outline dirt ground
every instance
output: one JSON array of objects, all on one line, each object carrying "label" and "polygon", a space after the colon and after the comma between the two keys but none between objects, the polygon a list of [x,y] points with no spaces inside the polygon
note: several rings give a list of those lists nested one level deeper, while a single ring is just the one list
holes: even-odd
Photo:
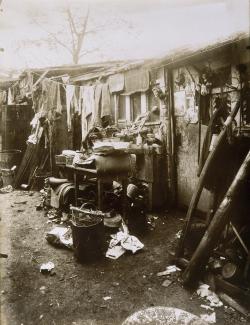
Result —
[{"label": "dirt ground", "polygon": [[[157,277],[156,273],[164,270],[170,264],[170,256],[168,252],[173,249],[176,234],[181,227],[183,222],[179,213],[167,213],[156,220],[156,228],[140,239],[145,245],[144,249],[135,255],[129,254],[124,255],[117,260],[112,260],[105,258],[94,263],[82,265],[75,261],[72,251],[63,249],[58,249],[48,244],[45,239],[45,234],[51,227],[44,215],[44,211],[36,211],[35,206],[40,203],[40,193],[15,191],[9,194],[0,194],[1,218],[1,242],[0,252],[9,254],[7,259],[1,258],[1,325],[49,324],[56,325],[105,324],[103,325],[119,324],[135,311],[152,306],[164,306],[180,308],[197,315],[203,314],[207,312],[199,305],[207,303],[194,294],[184,289],[179,281],[175,281],[167,288],[161,285],[167,277]],[[217,324],[248,324],[236,313],[224,306],[216,309]],[[56,274],[52,276],[41,274],[39,270],[41,264],[51,260],[55,265]],[[108,300],[103,300],[108,296],[112,298]]]}]

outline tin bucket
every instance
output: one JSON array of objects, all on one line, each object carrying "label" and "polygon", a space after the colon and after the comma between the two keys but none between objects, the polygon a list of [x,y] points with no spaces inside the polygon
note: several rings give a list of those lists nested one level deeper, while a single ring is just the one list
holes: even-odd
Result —
[{"label": "tin bucket", "polygon": [[96,215],[91,215],[79,209],[72,207],[71,209],[73,215],[71,223],[72,233],[74,254],[77,260],[82,263],[86,262],[90,262],[98,259],[103,255],[104,247],[104,226],[103,217]]}]

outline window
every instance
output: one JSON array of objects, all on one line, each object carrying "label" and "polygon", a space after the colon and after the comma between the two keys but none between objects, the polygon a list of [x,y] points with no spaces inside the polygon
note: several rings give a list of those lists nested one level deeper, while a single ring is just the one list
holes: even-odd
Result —
[{"label": "window", "polygon": [[118,98],[118,112],[117,117],[118,115],[118,120],[126,120],[126,96],[122,95],[121,94]]},{"label": "window", "polygon": [[138,116],[141,115],[141,93],[135,93],[130,96],[130,101],[131,105],[130,110],[131,108],[131,121],[135,121]]}]

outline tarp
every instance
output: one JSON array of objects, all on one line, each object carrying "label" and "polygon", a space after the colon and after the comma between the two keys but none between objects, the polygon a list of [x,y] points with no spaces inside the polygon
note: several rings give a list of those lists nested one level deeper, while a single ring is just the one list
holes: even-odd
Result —
[{"label": "tarp", "polygon": [[150,82],[149,73],[147,70],[141,69],[134,69],[125,72],[125,95],[130,95],[137,92],[144,92],[148,90],[149,88]]},{"label": "tarp", "polygon": [[111,111],[111,100],[110,96],[109,87],[108,83],[104,83],[102,86],[102,92],[101,109],[101,118],[105,116],[108,116],[112,114]]},{"label": "tarp", "polygon": [[108,82],[110,91],[111,93],[123,91],[124,89],[125,81],[124,74],[118,73],[120,74],[117,74],[109,76]]}]

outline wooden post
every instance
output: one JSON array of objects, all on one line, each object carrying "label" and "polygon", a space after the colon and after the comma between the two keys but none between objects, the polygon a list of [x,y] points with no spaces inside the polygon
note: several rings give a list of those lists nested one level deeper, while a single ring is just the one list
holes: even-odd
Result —
[{"label": "wooden post", "polygon": [[175,205],[177,198],[177,184],[176,186],[177,180],[176,166],[175,157],[175,134],[174,111],[174,100],[173,79],[173,75],[172,77],[173,72],[172,70],[168,70],[168,104],[168,109],[167,132],[167,146],[168,168],[169,187],[170,197],[171,195],[170,201],[170,205]]},{"label": "wooden post", "polygon": [[193,255],[188,265],[183,274],[183,282],[186,284],[191,284],[198,280],[201,271],[203,271],[205,265],[212,251],[216,245],[223,229],[230,219],[230,211],[234,202],[235,198],[242,188],[242,184],[249,172],[250,166],[250,150],[236,175],[225,196],[214,216],[209,226],[196,250]]},{"label": "wooden post", "polygon": [[[203,167],[202,171],[200,175],[199,180],[194,193],[193,193],[192,197],[186,217],[186,220],[185,225],[183,230],[183,234],[180,239],[179,244],[176,250],[176,257],[179,257],[183,255],[185,240],[190,228],[191,221],[194,215],[195,210],[197,206],[204,186],[205,180],[205,178],[210,167],[215,157],[220,149],[221,144],[222,144],[225,137],[226,137],[227,129],[225,126],[224,128],[219,135],[218,138],[216,147],[210,152]],[[228,125],[231,123],[238,111],[240,106],[240,101],[237,101],[237,102],[233,111],[229,117],[225,124]]]}]

